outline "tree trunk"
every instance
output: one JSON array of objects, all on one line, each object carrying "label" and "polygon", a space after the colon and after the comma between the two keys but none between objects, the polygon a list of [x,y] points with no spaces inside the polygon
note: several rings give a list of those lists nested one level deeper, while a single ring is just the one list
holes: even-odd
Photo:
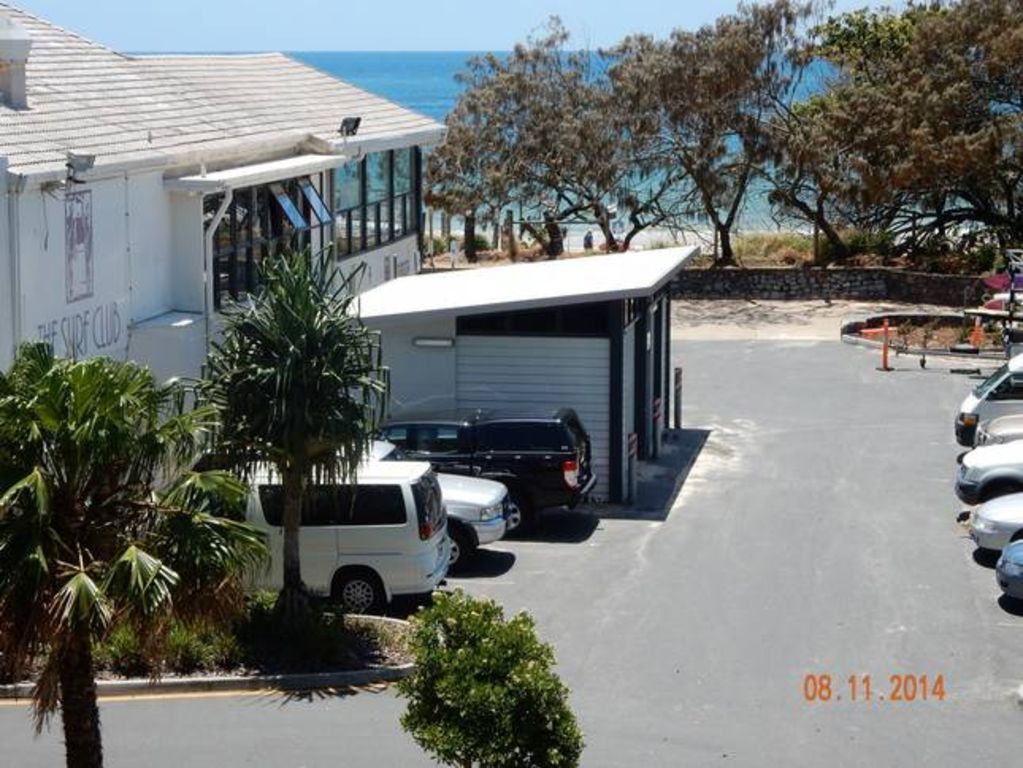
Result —
[{"label": "tree trunk", "polygon": [[544,226],[547,233],[547,240],[546,249],[549,260],[555,259],[564,252],[564,242],[561,229],[557,221],[549,212],[545,212],[544,217]]},{"label": "tree trunk", "polygon": [[476,248],[476,217],[475,212],[470,212],[465,215],[464,220],[464,247],[466,259],[469,263],[476,263],[478,259]]},{"label": "tree trunk", "polygon": [[734,253],[731,240],[731,226],[720,223],[717,227],[719,239],[719,252],[714,266],[727,266],[735,264]]},{"label": "tree trunk", "polygon": [[505,241],[507,245],[510,262],[517,262],[519,255],[519,246],[515,231],[512,210],[506,211],[505,228]]},{"label": "tree trunk", "polygon": [[99,712],[97,703],[92,652],[88,637],[75,637],[64,648],[59,664],[59,671],[61,694],[61,711],[65,741],[67,768],[102,768],[103,760]]},{"label": "tree trunk", "polygon": [[294,469],[290,469],[283,473],[284,506],[283,583],[278,606],[289,624],[305,612],[308,607],[308,597],[301,576],[300,551],[300,539],[301,513],[305,481],[302,471]]}]

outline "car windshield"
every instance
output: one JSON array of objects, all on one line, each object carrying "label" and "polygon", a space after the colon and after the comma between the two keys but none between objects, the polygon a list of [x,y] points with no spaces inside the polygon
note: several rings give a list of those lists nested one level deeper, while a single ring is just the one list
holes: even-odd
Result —
[{"label": "car windshield", "polygon": [[1023,542],[1015,542],[1004,548],[1001,556],[1002,562],[1009,562],[1018,565],[1023,565]]},{"label": "car windshield", "polygon": [[1009,374],[1008,364],[1005,364],[1000,367],[974,389],[974,395],[979,399],[983,399],[1005,379]]}]

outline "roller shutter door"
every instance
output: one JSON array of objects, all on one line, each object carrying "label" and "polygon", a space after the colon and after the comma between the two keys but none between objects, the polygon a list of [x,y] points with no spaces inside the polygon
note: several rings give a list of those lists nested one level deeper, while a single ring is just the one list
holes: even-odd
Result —
[{"label": "roller shutter door", "polygon": [[459,408],[491,408],[498,409],[571,407],[577,412],[591,439],[594,466],[599,479],[590,497],[597,499],[608,498],[609,458],[609,376],[610,342],[606,339],[545,337],[481,336],[459,336],[456,345],[456,401]]}]

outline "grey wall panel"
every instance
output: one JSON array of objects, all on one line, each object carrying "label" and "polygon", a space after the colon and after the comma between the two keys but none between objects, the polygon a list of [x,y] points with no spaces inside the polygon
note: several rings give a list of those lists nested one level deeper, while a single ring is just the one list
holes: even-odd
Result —
[{"label": "grey wall panel", "polygon": [[456,401],[459,408],[571,407],[575,409],[591,437],[594,468],[600,477],[592,495],[595,499],[606,499],[609,491],[609,380],[610,342],[606,339],[546,337],[484,336],[459,336],[456,345]]}]

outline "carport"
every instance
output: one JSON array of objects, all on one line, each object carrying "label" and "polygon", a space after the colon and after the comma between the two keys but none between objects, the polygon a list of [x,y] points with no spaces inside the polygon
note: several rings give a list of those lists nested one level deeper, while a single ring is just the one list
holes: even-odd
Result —
[{"label": "carport", "polygon": [[631,434],[638,458],[656,457],[668,411],[670,328],[670,284],[680,269],[699,252],[696,246],[408,276],[390,281],[360,295],[360,315],[367,325],[381,331],[385,364],[390,368],[389,412],[393,416],[468,409],[575,408],[592,439],[593,463],[600,478],[591,496],[619,502],[625,499]]}]

